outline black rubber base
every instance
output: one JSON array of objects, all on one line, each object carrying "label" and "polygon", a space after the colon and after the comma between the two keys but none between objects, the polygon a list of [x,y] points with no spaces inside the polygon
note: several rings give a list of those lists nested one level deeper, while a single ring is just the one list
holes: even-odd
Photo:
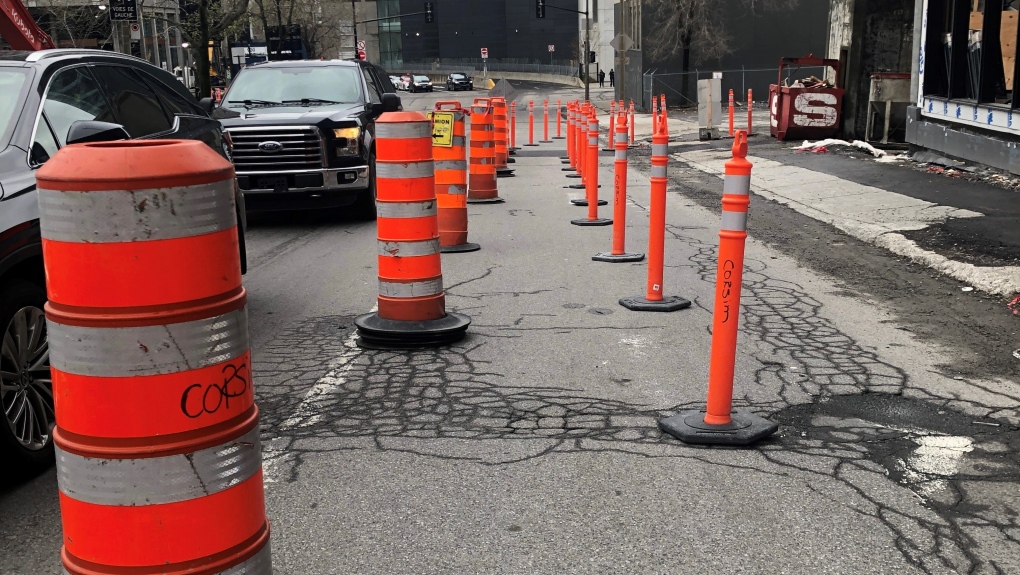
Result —
[{"label": "black rubber base", "polygon": [[660,420],[658,426],[660,430],[686,443],[699,444],[742,446],[754,443],[774,434],[778,429],[778,423],[763,418],[752,413],[742,412],[731,412],[732,423],[724,425],[712,425],[704,422],[705,410],[685,412]]},{"label": "black rubber base", "polygon": [[509,148],[508,151],[508,155],[512,155],[510,156],[516,155],[518,148]]},{"label": "black rubber base", "polygon": [[476,199],[468,198],[467,201],[468,204],[491,204],[502,203],[506,200],[498,196],[494,198],[481,199],[475,198]]},{"label": "black rubber base", "polygon": [[618,301],[620,305],[630,310],[635,311],[670,312],[681,310],[691,307],[692,302],[684,298],[677,296],[669,296],[660,301],[650,301],[643,297],[639,297],[623,298]]},{"label": "black rubber base", "polygon": [[567,138],[564,136],[554,136],[553,139],[556,140],[562,140]]},{"label": "black rubber base", "polygon": [[562,156],[558,158],[562,161],[569,162],[570,159],[569,156]]},{"label": "black rubber base", "polygon": [[460,253],[477,251],[481,249],[481,245],[474,243],[466,243],[450,246],[442,246],[440,250],[443,253]]},{"label": "black rubber base", "polygon": [[637,262],[644,260],[645,255],[640,253],[627,253],[616,255],[609,253],[599,253],[592,257],[593,261],[616,263]]},{"label": "black rubber base", "polygon": [[510,177],[514,176],[514,170],[507,168],[497,168],[496,173],[497,177]]},{"label": "black rubber base", "polygon": [[572,220],[571,224],[579,226],[607,226],[613,223],[611,219],[598,218],[593,220],[586,219],[582,219]]},{"label": "black rubber base", "polygon": [[513,158],[508,158],[507,161],[508,164],[515,163],[516,163],[516,160]]},{"label": "black rubber base", "polygon": [[572,185],[565,186],[565,188],[572,189],[582,189],[580,190],[586,189],[587,186],[583,184],[570,184]]},{"label": "black rubber base", "polygon": [[553,141],[551,140],[542,140],[538,142],[544,144],[553,143]]},{"label": "black rubber base", "polygon": [[[568,172],[574,172],[576,168],[572,167],[568,167],[570,166],[561,168],[561,171]],[[568,162],[564,162],[562,163],[569,164],[569,160]],[[565,176],[568,177],[572,177],[569,175]]]},{"label": "black rubber base", "polygon": [[531,147],[536,147],[540,145],[536,143],[537,144],[524,144],[524,146]]},{"label": "black rubber base", "polygon": [[613,148],[604,148],[606,149],[602,149],[601,152],[613,152],[617,151]]},{"label": "black rubber base", "polygon": [[[589,203],[586,199],[571,199],[570,203],[576,206],[588,207]],[[600,206],[604,206],[609,203],[605,200],[600,199],[597,204]]]},{"label": "black rubber base", "polygon": [[359,347],[377,350],[401,350],[437,347],[454,343],[464,338],[471,319],[465,315],[454,313],[449,313],[441,319],[428,321],[404,321],[383,319],[375,313],[361,315],[354,320],[357,330]]},{"label": "black rubber base", "polygon": [[571,178],[582,178],[581,174],[577,173],[576,173],[576,169],[572,169],[575,173],[568,174],[564,177]]}]

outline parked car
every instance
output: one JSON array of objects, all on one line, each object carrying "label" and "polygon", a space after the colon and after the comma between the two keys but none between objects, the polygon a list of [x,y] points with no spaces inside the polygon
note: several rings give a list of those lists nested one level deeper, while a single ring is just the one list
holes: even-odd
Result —
[{"label": "parked car", "polygon": [[[173,74],[131,56],[100,50],[46,50],[35,52],[0,52],[0,163],[0,382],[0,400],[4,415],[0,431],[0,475],[29,474],[50,464],[53,459],[52,436],[54,417],[47,334],[43,311],[46,295],[35,171],[64,146],[75,142],[159,138],[182,138],[200,140],[229,160],[230,152],[219,123],[211,118]],[[241,267],[245,269],[243,196],[237,191]]]},{"label": "parked car", "polygon": [[383,112],[401,110],[401,102],[383,69],[364,61],[306,60],[268,62],[248,66],[238,73],[213,115],[222,122],[233,143],[233,162],[250,211],[268,211],[349,207],[358,218],[375,218],[375,121]]},{"label": "parked car", "polygon": [[433,86],[431,81],[428,76],[418,75],[414,75],[411,83],[409,86],[409,92],[420,92],[424,91],[429,92],[433,92]]},{"label": "parked car", "polygon": [[409,74],[403,74],[400,78],[400,83],[403,90],[409,91],[412,83],[413,83],[413,76]]},{"label": "parked car", "polygon": [[448,76],[446,80],[446,88],[450,91],[456,91],[464,89],[469,90],[473,90],[473,80],[467,75],[460,73],[453,73]]},{"label": "parked car", "polygon": [[389,79],[394,89],[398,90],[402,88],[402,83],[399,77],[391,75],[390,74]]}]

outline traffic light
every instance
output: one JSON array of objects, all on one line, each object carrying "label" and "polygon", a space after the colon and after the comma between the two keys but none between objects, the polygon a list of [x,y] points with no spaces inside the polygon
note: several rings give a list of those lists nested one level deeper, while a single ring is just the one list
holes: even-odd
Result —
[{"label": "traffic light", "polygon": [[545,0],[536,0],[536,14],[537,18],[545,18]]},{"label": "traffic light", "polygon": [[589,57],[588,62],[591,63],[595,63],[596,61],[596,52],[594,51],[589,51]]},{"label": "traffic light", "polygon": [[425,15],[426,23],[432,23],[434,20],[433,6],[433,2],[425,2]]}]

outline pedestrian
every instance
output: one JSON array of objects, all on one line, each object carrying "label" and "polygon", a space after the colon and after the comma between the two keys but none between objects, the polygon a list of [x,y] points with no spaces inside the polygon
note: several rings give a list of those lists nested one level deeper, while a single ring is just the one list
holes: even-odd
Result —
[{"label": "pedestrian", "polygon": [[598,79],[599,85],[600,87],[604,87],[605,74],[604,70],[599,70],[598,75]]},{"label": "pedestrian", "polygon": [[609,72],[610,87],[614,87],[615,85],[615,72],[612,68]]}]

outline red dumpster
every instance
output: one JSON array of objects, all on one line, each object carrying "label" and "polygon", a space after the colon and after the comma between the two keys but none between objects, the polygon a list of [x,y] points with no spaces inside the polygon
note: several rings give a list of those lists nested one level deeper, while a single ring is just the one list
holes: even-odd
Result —
[{"label": "red dumpster", "polygon": [[[769,102],[770,112],[771,134],[781,141],[788,139],[822,139],[831,137],[839,131],[842,100],[845,91],[838,87],[839,69],[839,60],[817,58],[811,54],[805,57],[794,58],[784,57],[780,64],[778,83],[770,86]],[[837,81],[837,87],[788,87],[782,85],[785,68],[790,65],[799,66],[830,67],[834,70]]]}]

